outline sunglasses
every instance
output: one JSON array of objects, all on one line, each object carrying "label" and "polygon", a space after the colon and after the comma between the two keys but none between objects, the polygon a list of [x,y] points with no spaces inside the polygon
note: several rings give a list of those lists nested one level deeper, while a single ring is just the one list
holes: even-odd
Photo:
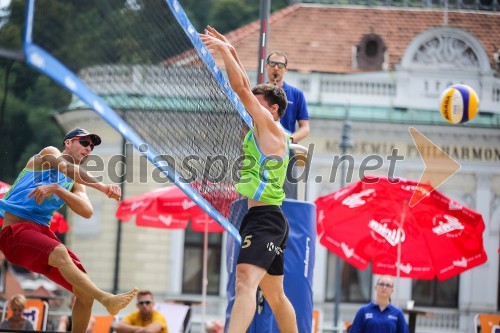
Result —
[{"label": "sunglasses", "polygon": [[72,140],[77,141],[75,140],[79,141],[80,145],[82,145],[84,147],[88,147],[90,144],[91,152],[94,148],[94,144],[90,141],[85,139],[80,139],[76,138]]},{"label": "sunglasses", "polygon": [[148,305],[152,304],[152,301],[146,300],[148,301],[140,301],[139,300],[138,305]]},{"label": "sunglasses", "polygon": [[393,287],[393,285],[384,283],[378,283],[376,284],[382,288],[392,289]]},{"label": "sunglasses", "polygon": [[282,69],[286,67],[286,64],[281,62],[271,61],[267,61],[267,65],[271,66],[269,67],[273,67],[277,65],[278,65],[278,68]]}]

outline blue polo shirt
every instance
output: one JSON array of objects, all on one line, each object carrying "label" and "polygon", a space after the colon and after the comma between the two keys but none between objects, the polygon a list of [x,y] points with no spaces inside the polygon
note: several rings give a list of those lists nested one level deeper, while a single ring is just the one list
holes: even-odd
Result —
[{"label": "blue polo shirt", "polygon": [[382,311],[380,311],[380,307],[373,302],[372,302],[359,309],[351,326],[350,333],[408,333],[408,327],[403,312],[399,309],[390,304]]},{"label": "blue polo shirt", "polygon": [[283,82],[283,90],[285,91],[288,102],[287,108],[285,114],[280,120],[283,127],[292,133],[295,132],[296,124],[297,120],[308,120],[309,118],[308,111],[306,103],[303,92],[296,88],[287,84],[286,82]]}]

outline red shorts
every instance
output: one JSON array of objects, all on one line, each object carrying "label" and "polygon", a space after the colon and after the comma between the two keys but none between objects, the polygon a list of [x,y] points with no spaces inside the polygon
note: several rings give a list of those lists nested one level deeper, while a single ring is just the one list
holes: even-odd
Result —
[{"label": "red shorts", "polygon": [[[48,264],[49,256],[55,247],[62,244],[48,226],[39,225],[32,222],[19,222],[2,228],[0,235],[0,249],[10,263],[23,267],[31,271],[42,274],[72,292],[72,285],[64,279],[58,269]],[[70,256],[77,267],[83,272],[86,272],[78,258],[71,250],[67,249]]]}]

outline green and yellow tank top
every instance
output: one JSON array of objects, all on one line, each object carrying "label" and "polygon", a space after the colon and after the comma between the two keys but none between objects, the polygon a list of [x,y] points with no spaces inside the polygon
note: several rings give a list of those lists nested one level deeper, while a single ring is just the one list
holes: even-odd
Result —
[{"label": "green and yellow tank top", "polygon": [[286,176],[286,172],[289,161],[289,136],[287,133],[287,151],[285,156],[266,156],[260,149],[254,135],[253,127],[246,135],[243,142],[243,151],[245,155],[240,171],[240,179],[235,186],[236,190],[241,194],[249,198],[272,205],[281,205],[285,197],[283,186]]}]

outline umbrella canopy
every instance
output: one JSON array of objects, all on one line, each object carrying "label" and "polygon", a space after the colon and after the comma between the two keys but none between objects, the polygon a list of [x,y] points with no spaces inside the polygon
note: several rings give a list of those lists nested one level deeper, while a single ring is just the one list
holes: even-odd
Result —
[{"label": "umbrella canopy", "polygon": [[223,232],[225,229],[212,219],[183,192],[176,186],[171,186],[159,189],[121,201],[115,215],[119,219],[125,222],[129,221],[134,214],[136,217],[136,225],[141,226],[158,228],[177,229],[186,229],[189,219],[191,222],[191,228],[195,231],[203,232],[206,226],[208,232]]},{"label": "umbrella canopy", "polygon": [[[66,233],[69,229],[67,222],[62,214],[55,212],[50,223],[50,228],[53,232],[62,233]],[[8,184],[0,181],[0,199],[4,197],[4,195],[8,192],[11,187],[12,186]],[[0,226],[3,225],[3,220],[4,219],[0,218]]]},{"label": "umbrella canopy", "polygon": [[414,181],[401,179],[397,182],[380,177],[376,183],[374,177],[368,177],[359,182],[316,200],[317,212],[317,230],[320,242],[331,251],[359,269],[365,269],[372,261],[373,273],[421,279],[434,279],[445,280],[486,262],[487,258],[483,245],[482,234],[485,228],[483,220],[480,214],[448,198],[436,190],[431,191],[430,185],[427,185],[426,197],[415,206],[409,208],[408,203],[418,183]]}]

